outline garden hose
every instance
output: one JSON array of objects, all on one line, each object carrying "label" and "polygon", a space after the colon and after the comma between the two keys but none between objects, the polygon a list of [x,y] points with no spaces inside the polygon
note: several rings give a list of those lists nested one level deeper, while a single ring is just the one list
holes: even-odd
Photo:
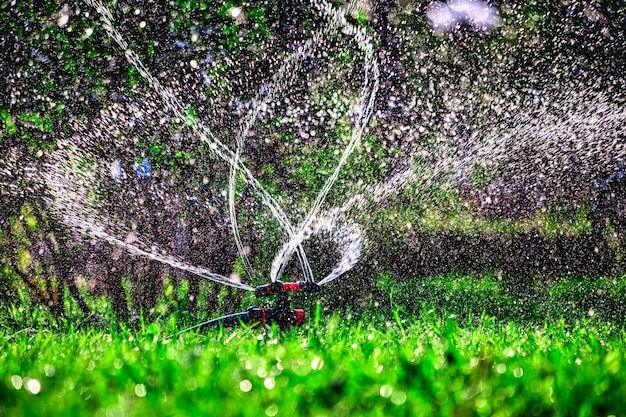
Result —
[{"label": "garden hose", "polygon": [[306,316],[305,312],[300,309],[285,310],[285,311],[255,306],[249,308],[244,312],[223,316],[203,323],[197,327],[203,329],[214,327],[234,327],[241,324],[254,326],[259,325],[263,326],[267,324],[277,323],[281,329],[285,329],[291,326],[298,327],[303,326]]}]

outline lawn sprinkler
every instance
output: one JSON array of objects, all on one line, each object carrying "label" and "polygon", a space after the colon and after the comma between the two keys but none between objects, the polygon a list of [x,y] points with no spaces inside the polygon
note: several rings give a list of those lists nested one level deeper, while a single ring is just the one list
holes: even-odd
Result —
[{"label": "lawn sprinkler", "polygon": [[260,326],[268,326],[275,322],[284,331],[290,327],[298,327],[303,325],[306,317],[304,310],[300,309],[292,309],[289,297],[289,292],[312,293],[321,291],[321,287],[317,283],[303,281],[282,283],[281,281],[276,281],[269,284],[266,284],[256,287],[254,293],[256,298],[263,298],[273,296],[277,297],[273,308],[267,308],[256,306],[248,307],[246,311],[228,315],[213,319],[188,328],[178,333],[179,334],[197,328],[202,329],[214,327],[234,327],[239,325]]}]

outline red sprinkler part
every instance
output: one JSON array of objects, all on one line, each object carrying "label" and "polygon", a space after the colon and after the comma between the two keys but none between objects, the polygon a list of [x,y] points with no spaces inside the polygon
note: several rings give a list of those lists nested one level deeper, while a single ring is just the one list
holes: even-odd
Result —
[{"label": "red sprinkler part", "polygon": [[282,291],[285,292],[299,292],[300,290],[300,283],[298,282],[294,282],[296,283],[283,283],[283,286]]},{"label": "red sprinkler part", "polygon": [[306,317],[306,315],[304,311],[300,309],[294,309],[293,311],[295,315],[296,319],[294,326],[299,327],[303,325],[305,321]]},{"label": "red sprinkler part", "polygon": [[307,282],[303,281],[283,283],[278,281],[272,283],[259,286],[255,288],[255,296],[258,298],[286,292],[319,292],[321,289],[318,284],[311,282]]}]

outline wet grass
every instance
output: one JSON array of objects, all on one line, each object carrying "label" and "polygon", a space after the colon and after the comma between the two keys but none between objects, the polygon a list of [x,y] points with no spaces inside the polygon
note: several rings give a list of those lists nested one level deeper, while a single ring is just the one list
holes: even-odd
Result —
[{"label": "wet grass", "polygon": [[[102,317],[94,322],[48,322],[41,310],[18,308],[6,313],[0,331],[0,415],[23,416],[48,415],[216,415],[259,416],[290,415],[318,416],[379,415],[510,415],[554,415],[573,416],[619,415],[626,405],[624,330],[620,323],[599,314],[590,317],[587,311],[572,312],[566,317],[535,317],[534,321],[496,318],[483,298],[508,300],[494,282],[484,281],[466,292],[471,277],[448,276],[435,279],[430,285],[446,287],[450,298],[428,298],[410,310],[396,291],[388,305],[369,312],[313,316],[305,327],[283,333],[276,329],[213,330],[207,333],[188,332],[173,338],[166,338],[182,326],[175,314],[166,315],[149,324],[139,320],[133,328]],[[550,288],[554,304],[569,294],[571,300],[609,285],[582,280],[576,292],[564,281]],[[465,311],[459,298],[462,293],[468,305],[483,306],[483,313]],[[617,291],[623,286],[617,281],[612,288]]]}]

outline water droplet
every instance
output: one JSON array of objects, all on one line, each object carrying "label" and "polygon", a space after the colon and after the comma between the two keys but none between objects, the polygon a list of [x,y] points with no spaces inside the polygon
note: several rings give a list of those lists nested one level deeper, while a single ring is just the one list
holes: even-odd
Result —
[{"label": "water droplet", "polygon": [[242,392],[249,392],[252,388],[252,384],[250,380],[245,379],[240,382],[239,387]]},{"label": "water droplet", "polygon": [[36,379],[28,379],[26,383],[26,389],[33,394],[38,394],[41,390],[41,383]]},{"label": "water droplet", "polygon": [[312,361],[311,364],[311,368],[314,370],[321,370],[323,366],[324,363],[322,359],[321,358],[316,356]]},{"label": "water droplet", "polygon": [[496,365],[496,372],[499,374],[504,374],[506,371],[506,366],[504,363],[500,363]]},{"label": "water droplet", "polygon": [[265,410],[265,414],[270,417],[276,416],[278,413],[278,409],[277,405],[273,404],[272,404]]},{"label": "water droplet", "polygon": [[264,380],[264,384],[265,388],[270,390],[274,388],[275,386],[275,382],[274,378],[269,377],[271,378],[267,378]]},{"label": "water droplet", "polygon": [[56,370],[54,366],[47,364],[44,367],[44,371],[46,376],[52,378],[50,377],[54,377]]},{"label": "water droplet", "polygon": [[228,11],[229,15],[234,19],[236,19],[241,15],[242,11],[241,7],[231,7]]},{"label": "water droplet", "polygon": [[60,28],[64,28],[68,23],[69,19],[69,14],[62,14],[57,20],[57,24]]},{"label": "water droplet", "polygon": [[403,404],[406,402],[407,396],[405,392],[401,391],[394,391],[391,396],[390,399],[393,404],[398,406]]},{"label": "water droplet", "polygon": [[22,388],[23,384],[23,380],[22,380],[21,376],[17,375],[12,375],[11,378],[11,382],[14,388],[18,390]]},{"label": "water droplet", "polygon": [[147,393],[147,392],[146,388],[144,384],[136,384],[134,389],[135,395],[137,395],[139,397],[145,397]]},{"label": "water droplet", "polygon": [[479,409],[484,407],[487,405],[487,401],[484,397],[479,395],[475,400],[474,403],[476,407],[477,408]]},{"label": "water droplet", "polygon": [[393,387],[392,387],[389,385],[382,385],[380,389],[380,395],[385,398],[389,398],[392,395],[393,391]]}]

